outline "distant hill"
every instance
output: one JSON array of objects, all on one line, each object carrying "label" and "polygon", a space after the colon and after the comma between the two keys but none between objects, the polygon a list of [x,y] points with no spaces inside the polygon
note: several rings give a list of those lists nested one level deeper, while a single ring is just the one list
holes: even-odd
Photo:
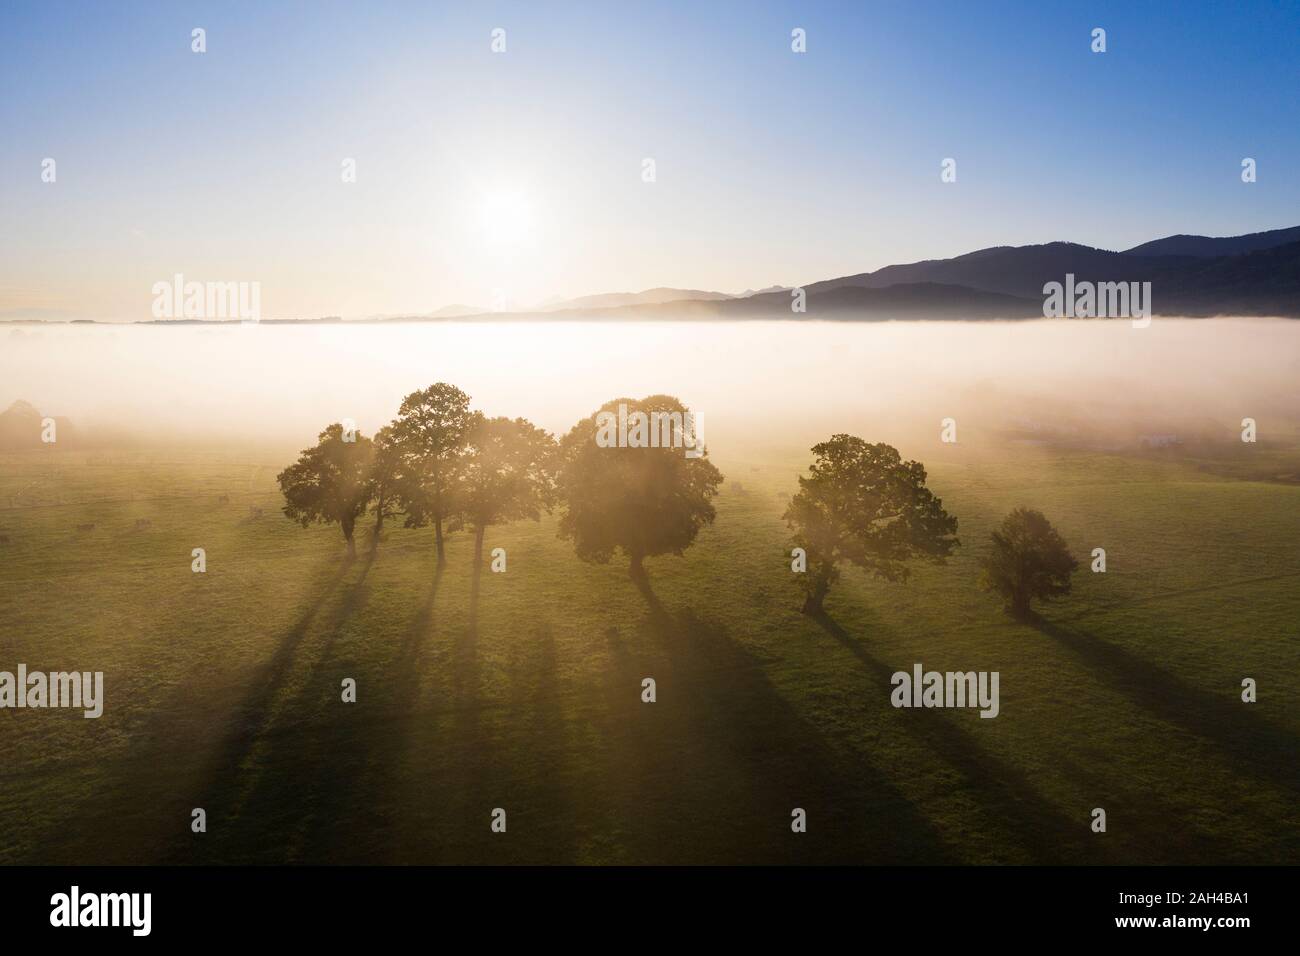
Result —
[{"label": "distant hill", "polygon": [[743,300],[733,300],[715,305],[720,315],[740,318],[755,313],[773,317],[850,319],[925,318],[945,319],[968,318],[1021,318],[1041,316],[1041,298],[1025,298],[975,289],[965,286],[930,282],[898,283],[884,288],[845,286],[807,292],[807,312],[791,315],[792,296],[789,291],[766,294]]},{"label": "distant hill", "polygon": [[[799,319],[964,318],[1020,318],[1042,316],[1043,286],[1072,274],[1077,282],[1151,282],[1153,314],[1200,316],[1227,314],[1300,317],[1300,242],[1278,243],[1290,235],[1300,235],[1300,227],[1192,245],[1203,251],[1220,242],[1235,246],[1259,246],[1251,251],[1218,255],[1154,254],[1165,239],[1137,247],[1147,253],[1108,251],[1066,241],[1019,247],[992,247],[952,258],[886,266],[873,271],[806,284],[806,312],[792,314],[790,290],[760,292],[741,297],[720,296],[626,302],[624,298],[584,297],[544,313],[518,313],[508,318],[597,319],[677,319],[780,318]],[[592,305],[601,300],[624,305]]]},{"label": "distant hill", "polygon": [[1062,281],[1067,273],[1073,273],[1077,280],[1102,281],[1138,281],[1151,279],[1153,271],[1174,268],[1194,261],[1188,257],[1142,257],[1107,251],[1073,243],[1056,242],[1040,245],[988,248],[948,259],[887,266],[877,271],[812,283],[804,288],[811,293],[847,286],[882,288],[901,283],[925,282],[964,286],[978,290],[1020,297],[1042,298],[1042,286],[1049,281]]},{"label": "distant hill", "polygon": [[0,310],[0,322],[60,322],[69,321],[75,318],[75,313],[64,310],[33,308]]},{"label": "distant hill", "polygon": [[1153,285],[1153,299],[1158,312],[1199,316],[1226,314],[1287,316],[1300,318],[1300,241],[1238,255],[1228,255],[1196,260],[1192,265],[1163,273]]},{"label": "distant hill", "polygon": [[733,297],[735,298],[742,298],[776,292],[789,291],[790,286],[773,285],[757,290],[749,289],[744,292]]},{"label": "distant hill", "polygon": [[432,313],[430,317],[441,318],[455,317],[480,313],[484,310],[480,307],[457,304],[453,304],[442,308]]},{"label": "distant hill", "polygon": [[[1073,274],[1076,282],[1151,282],[1154,314],[1201,316],[1228,314],[1300,317],[1300,226],[1296,227],[1221,239],[1196,236],[1177,236],[1140,245],[1121,253],[1065,242],[1017,247],[992,247],[951,258],[887,266],[875,271],[811,283],[804,287],[811,300],[830,291],[845,288],[886,289],[904,285],[934,284],[1008,296],[1006,318],[1017,317],[1017,301],[1034,300],[1041,307],[1044,285]],[[961,313],[957,293],[914,292],[908,295],[941,300],[946,310]],[[969,295],[970,317],[978,318],[997,301]]]},{"label": "distant hill", "polygon": [[1204,258],[1237,255],[1269,249],[1300,241],[1300,226],[1249,234],[1233,237],[1218,238],[1195,235],[1175,235],[1141,244],[1125,251],[1124,255],[1151,256],[1188,256]]},{"label": "distant hill", "polygon": [[610,293],[585,296],[567,300],[553,301],[545,305],[540,311],[551,312],[578,309],[600,309],[617,308],[634,305],[656,305],[686,300],[697,301],[712,301],[733,298],[727,294],[717,292],[659,287],[636,293]]},{"label": "distant hill", "polygon": [[804,313],[792,313],[792,296],[789,290],[738,298],[674,301],[668,311],[658,304],[641,304],[604,310],[574,309],[551,312],[492,314],[472,317],[484,321],[586,321],[675,319],[679,320],[814,319],[850,320],[995,318],[1032,318],[1041,316],[1041,298],[1023,298],[939,283],[907,283],[876,289],[848,285],[806,295]]}]

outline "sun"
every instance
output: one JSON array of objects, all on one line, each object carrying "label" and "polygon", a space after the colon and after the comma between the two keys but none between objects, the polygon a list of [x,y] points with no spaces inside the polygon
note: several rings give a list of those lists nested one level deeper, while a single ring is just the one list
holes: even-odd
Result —
[{"label": "sun", "polygon": [[481,220],[484,236],[489,244],[496,247],[513,246],[526,242],[533,235],[534,219],[534,207],[530,196],[521,190],[508,188],[492,190],[484,195],[481,206]]}]

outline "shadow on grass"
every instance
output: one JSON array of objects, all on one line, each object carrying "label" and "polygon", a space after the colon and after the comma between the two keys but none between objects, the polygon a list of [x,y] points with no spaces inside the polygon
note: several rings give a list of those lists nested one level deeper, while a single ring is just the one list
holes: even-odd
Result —
[{"label": "shadow on grass", "polygon": [[469,630],[472,636],[476,636],[481,589],[482,569],[482,560],[475,560],[473,567],[471,581],[471,588],[469,608]]},{"label": "shadow on grass", "polygon": [[[375,695],[382,693],[382,702],[370,700],[364,708],[344,708],[328,712],[325,721],[305,730],[313,737],[312,758],[302,769],[299,781],[288,781],[292,787],[304,787],[313,795],[310,820],[301,829],[303,834],[297,846],[301,861],[320,864],[387,862],[397,834],[399,801],[407,795],[402,786],[406,754],[420,717],[420,677],[423,658],[434,629],[436,602],[445,568],[439,564],[425,596],[401,640],[392,663],[385,666],[382,676],[368,673],[365,682]],[[286,740],[286,761],[292,761],[302,741]]]},{"label": "shadow on grass", "polygon": [[[373,696],[361,706],[332,709],[294,732],[276,735],[277,746],[265,762],[269,768],[257,817],[264,820],[292,805],[300,820],[286,823],[297,835],[291,843],[269,848],[267,859],[319,864],[434,863],[458,862],[467,857],[462,843],[475,840],[456,820],[460,807],[477,803],[490,790],[492,743],[482,721],[478,627],[479,574],[473,576],[468,623],[449,630],[440,649],[432,645],[438,633],[438,600],[447,566],[441,563],[389,662],[365,660],[357,665]],[[430,703],[422,699],[423,676],[430,670],[429,653],[443,652],[449,691]],[[428,778],[418,779],[420,770],[437,768]],[[486,833],[487,809],[479,808]]]},{"label": "shadow on grass", "polygon": [[1085,631],[1051,622],[1034,613],[1025,623],[1072,651],[1103,680],[1119,689],[1149,713],[1211,743],[1238,772],[1249,777],[1263,778],[1300,797],[1300,737],[1262,718],[1250,705],[1229,697],[1207,693],[1129,651]]},{"label": "shadow on grass", "polygon": [[[480,647],[480,565],[472,575],[468,622],[453,631],[447,649],[445,694],[423,707],[416,692],[404,695],[390,740],[406,740],[406,749],[419,750],[408,763],[398,754],[375,764],[374,782],[362,788],[363,795],[398,794],[401,829],[382,836],[384,861],[408,863],[512,863],[549,864],[573,862],[575,823],[567,763],[567,700],[560,686],[557,646],[551,629],[545,623],[490,643],[507,656],[484,659]],[[508,839],[490,830],[491,811],[498,806],[507,811]],[[416,657],[403,664],[410,678],[418,682]],[[432,622],[426,617],[414,630],[427,632]]]},{"label": "shadow on grass", "polygon": [[[269,749],[258,762],[265,773],[245,812],[251,823],[233,841],[237,847],[258,846],[258,835],[273,832],[281,839],[254,852],[254,860],[336,864],[505,862],[560,863],[572,861],[571,808],[563,774],[565,716],[562,697],[557,693],[557,653],[553,636],[545,626],[505,644],[510,659],[493,662],[492,673],[485,676],[479,646],[477,594],[471,595],[470,622],[445,631],[441,644],[433,648],[438,629],[435,613],[443,573],[441,566],[390,661],[359,664],[373,696],[360,707],[332,707],[302,725],[276,728],[265,739]],[[507,807],[511,839],[502,840],[487,827],[491,808]],[[427,701],[422,690],[431,670],[445,675],[444,692]],[[312,700],[287,707],[283,713],[311,713]],[[430,651],[444,656],[437,664],[429,662]]]},{"label": "shadow on grass", "polygon": [[[646,784],[638,809],[644,832],[636,836],[637,862],[849,863],[943,863],[956,861],[931,822],[876,767],[830,746],[818,728],[800,715],[772,682],[760,660],[730,637],[727,627],[689,610],[671,615],[655,595],[648,580],[636,581],[650,609],[641,632],[657,646],[661,656],[653,732],[642,733],[641,746],[656,748],[646,757],[661,777]],[[808,832],[797,834],[791,830],[793,808],[807,811]]]},{"label": "shadow on grass", "polygon": [[[942,712],[916,711],[912,736],[960,774],[979,795],[978,802],[1006,822],[1005,839],[1019,845],[1036,864],[1094,862],[1102,849],[1088,829],[1086,818],[1073,819],[1046,803],[1036,792],[1034,783],[1026,773],[988,751],[977,739]],[[824,613],[813,618],[834,639],[853,654],[870,674],[876,686],[874,692],[886,699],[893,689],[892,676],[895,670],[871,654],[862,642],[849,635],[837,622]]]},{"label": "shadow on grass", "polygon": [[[85,796],[48,841],[48,862],[64,862],[63,847],[75,855],[67,863],[122,864],[156,863],[175,858],[190,860],[197,835],[190,831],[190,810],[196,807],[212,810],[195,792],[191,774],[182,768],[195,767],[194,774],[210,781],[200,794],[213,794],[212,783],[221,776],[222,761],[237,761],[253,738],[271,700],[285,679],[294,652],[355,562],[347,559],[330,565],[310,594],[299,617],[279,639],[269,660],[258,669],[255,684],[233,711],[230,734],[218,743],[220,757],[195,759],[193,751],[210,732],[212,715],[197,707],[193,684],[183,683],[139,725],[124,728],[131,741],[130,750],[116,762],[107,783]],[[233,777],[236,765],[226,762],[226,776]],[[86,847],[94,847],[94,859],[86,858]]]},{"label": "shadow on grass", "polygon": [[[361,563],[356,579],[346,586],[333,607],[327,599],[357,562],[347,558],[309,603],[308,608],[280,639],[270,659],[261,667],[231,718],[231,729],[208,764],[207,781],[189,804],[206,810],[210,828],[195,854],[192,841],[182,840],[167,854],[182,861],[245,861],[266,854],[280,861],[294,848],[270,845],[257,834],[291,834],[320,790],[318,783],[326,774],[314,774],[312,769],[336,757],[325,738],[325,747],[300,725],[301,716],[320,710],[320,701],[306,697],[323,693],[341,693],[341,686],[321,687],[315,675],[331,657],[333,646],[345,623],[364,605],[368,592],[364,584],[377,553],[369,549]],[[324,636],[301,691],[291,700],[279,702],[304,638],[313,632]],[[252,768],[244,766],[258,749],[264,750]]]}]

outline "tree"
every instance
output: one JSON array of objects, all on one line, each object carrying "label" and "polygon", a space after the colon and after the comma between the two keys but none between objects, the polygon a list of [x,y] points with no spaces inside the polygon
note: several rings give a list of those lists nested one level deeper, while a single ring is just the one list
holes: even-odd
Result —
[{"label": "tree", "polygon": [[1071,590],[1071,575],[1078,567],[1078,562],[1071,554],[1065,541],[1041,512],[1021,507],[1011,512],[1004,520],[999,529],[991,534],[993,549],[982,561],[981,586],[1002,596],[1010,613],[1020,618],[1029,617],[1032,599],[1048,600],[1069,594]]},{"label": "tree", "polygon": [[[673,396],[655,395],[639,401],[616,398],[579,423],[561,441],[561,463],[556,481],[565,507],[559,523],[560,537],[572,540],[579,559],[606,564],[618,549],[630,560],[629,573],[636,581],[644,580],[643,559],[668,553],[682,554],[694,541],[701,527],[713,521],[716,513],[710,502],[723,478],[699,444],[689,409]],[[628,441],[610,441],[609,416],[619,416],[622,407],[625,421],[641,414],[653,431],[657,447],[644,444],[648,431],[629,430]]]},{"label": "tree", "polygon": [[286,516],[306,527],[312,523],[340,523],[350,556],[355,556],[354,531],[357,518],[365,513],[373,493],[371,469],[374,452],[372,441],[358,433],[352,433],[353,441],[346,441],[342,424],[334,423],[320,433],[318,445],[303,451],[298,460],[276,477],[286,501],[283,511]]},{"label": "tree", "polygon": [[401,502],[408,477],[401,444],[397,440],[394,426],[390,424],[380,429],[374,436],[374,451],[371,478],[374,500],[369,510],[376,516],[373,531],[373,545],[377,544],[386,519],[403,514]]},{"label": "tree", "polygon": [[454,492],[458,470],[465,448],[466,435],[473,418],[469,408],[469,396],[459,389],[445,383],[437,383],[424,390],[411,393],[402,401],[398,417],[392,424],[394,442],[399,446],[405,479],[398,488],[397,500],[406,516],[405,527],[421,527],[431,523],[434,527],[438,565],[445,564],[444,521],[455,512]]},{"label": "tree", "polygon": [[816,457],[807,475],[799,478],[800,491],[794,495],[783,517],[795,535],[793,544],[805,550],[808,570],[798,577],[804,595],[803,614],[820,615],[828,589],[839,577],[839,565],[846,561],[888,581],[905,581],[910,575],[909,560],[922,559],[940,563],[958,546],[957,519],[944,511],[941,501],[926,486],[926,472],[919,462],[902,460],[898,450],[884,443],[872,444],[852,435],[838,434],[811,449]]},{"label": "tree", "polygon": [[460,469],[456,498],[460,519],[474,534],[474,562],[476,570],[481,566],[485,531],[489,526],[526,518],[539,521],[542,510],[549,512],[554,502],[554,466],[556,443],[551,435],[522,418],[487,418],[477,413],[467,433],[467,447]]}]

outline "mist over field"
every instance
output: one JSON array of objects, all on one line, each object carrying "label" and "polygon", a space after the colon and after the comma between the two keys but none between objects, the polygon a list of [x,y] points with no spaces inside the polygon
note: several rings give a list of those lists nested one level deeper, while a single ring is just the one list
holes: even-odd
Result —
[{"label": "mist over field", "polygon": [[[1127,322],[899,323],[762,322],[597,324],[453,323],[233,327],[28,325],[0,331],[0,405],[21,399],[61,421],[58,441],[0,453],[0,644],[8,667],[103,672],[103,716],[89,721],[76,712],[21,717],[0,740],[1,862],[188,863],[1121,863],[1290,862],[1296,860],[1297,602],[1300,447],[1296,398],[1300,325],[1276,320],[1156,320],[1141,330]],[[338,527],[288,521],[281,476],[328,423],[351,418],[368,436],[395,416],[404,396],[442,380],[466,390],[475,408],[564,432],[611,398],[674,393],[698,412],[720,482],[711,519],[687,549],[650,557],[639,585],[624,554],[592,563],[559,531],[576,498],[537,518],[488,525],[483,542],[449,525],[443,566],[432,529],[361,516],[354,560]],[[802,611],[788,513],[817,444],[838,431],[889,444],[926,467],[926,485],[958,523],[955,554],[894,583],[846,563],[819,616]],[[994,530],[1018,507],[1041,509],[1080,564],[1070,595],[1021,621],[981,584]],[[961,708],[926,711],[893,706],[891,676],[919,667],[998,672],[1002,694],[997,720]],[[488,810],[509,807],[509,841],[488,830]],[[790,842],[790,808],[804,807],[815,824]],[[1090,831],[1088,812],[1101,805],[1112,819],[1110,835]],[[489,571],[483,556],[500,548],[509,572]],[[188,829],[194,807],[209,813],[208,833]],[[358,703],[340,701],[342,679],[357,679]],[[647,675],[660,683],[653,707],[639,696]],[[1242,418],[1258,422],[1258,442],[1241,441]],[[1241,700],[1245,678],[1261,688],[1258,704]],[[955,419],[956,444],[941,441],[942,420]]]},{"label": "mist over field", "polygon": [[558,434],[613,397],[674,393],[702,416],[704,437],[716,455],[730,445],[795,451],[838,430],[899,444],[936,440],[941,419],[956,419],[959,439],[998,432],[1023,441],[1070,441],[1132,446],[1148,435],[1176,435],[1180,442],[1236,442],[1243,416],[1261,421],[1261,441],[1295,436],[1300,355],[1300,324],[1283,320],[1155,320],[1148,328],[1133,328],[1128,321],[623,323],[429,323],[219,326],[79,325],[19,326],[0,332],[0,406],[23,398],[47,415],[68,416],[86,443],[248,443],[289,449],[305,445],[328,423],[351,418],[367,435],[390,420],[404,395],[438,380],[454,383],[489,415],[523,416]]}]

